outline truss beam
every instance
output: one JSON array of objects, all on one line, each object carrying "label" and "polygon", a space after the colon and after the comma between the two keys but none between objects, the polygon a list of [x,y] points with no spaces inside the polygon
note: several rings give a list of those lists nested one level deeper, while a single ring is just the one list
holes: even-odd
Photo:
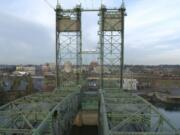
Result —
[{"label": "truss beam", "polygon": [[[122,135],[120,134],[127,135],[142,135],[140,134],[157,135],[165,134],[173,135],[180,134],[179,132],[171,122],[152,105],[148,102],[142,98],[134,94],[126,92],[127,91],[114,89],[115,90],[109,89],[110,90],[106,89],[107,90],[100,90],[100,108],[99,112],[100,120],[101,125],[100,126],[102,133],[100,134],[105,135]],[[113,98],[113,103],[112,101]]]},{"label": "truss beam", "polygon": [[[59,134],[59,132],[63,132],[63,134],[67,134],[67,130],[68,131],[71,129],[72,125],[72,121],[77,113],[80,105],[79,96],[79,88],[71,88],[75,90],[74,91],[74,93],[71,89],[71,91],[66,90],[62,91],[57,90],[53,92],[49,93],[39,93],[24,97],[16,100],[5,105],[0,107],[0,134],[8,135],[9,134],[21,134],[28,135],[35,134],[33,135],[46,134]],[[58,130],[55,129],[57,128]]]}]

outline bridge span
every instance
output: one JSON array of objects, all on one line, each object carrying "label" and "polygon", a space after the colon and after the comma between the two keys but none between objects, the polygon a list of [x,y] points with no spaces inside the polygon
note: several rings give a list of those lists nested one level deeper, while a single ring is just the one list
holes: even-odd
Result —
[{"label": "bridge span", "polygon": [[[72,128],[76,123],[75,120],[79,112],[84,110],[92,116],[93,112],[96,112],[97,116],[93,117],[87,118],[80,117],[82,121],[87,121],[78,126],[92,125],[93,118],[95,122],[94,124],[98,127],[99,135],[177,135],[180,133],[171,122],[166,118],[151,104],[142,98],[133,93],[123,90],[114,88],[112,89],[105,89],[97,91],[84,91],[79,87],[72,87],[71,89],[61,90],[57,89],[50,93],[49,92],[39,93],[27,96],[16,100],[0,107],[0,134],[5,135],[69,135]],[[86,93],[87,98],[83,98]]]},{"label": "bridge span", "polygon": [[[142,98],[133,93],[123,89],[124,48],[124,21],[126,14],[126,10],[123,2],[120,8],[110,9],[103,5],[101,5],[100,9],[83,9],[80,4],[73,9],[62,9],[59,2],[55,10],[56,14],[56,89],[52,92],[48,92],[38,93],[23,97],[4,105],[0,107],[0,135],[69,135],[74,124],[80,126],[95,124],[98,128],[98,134],[101,135],[179,135],[179,132],[170,121],[166,118],[151,104]],[[98,36],[99,34],[98,51],[95,53],[99,55],[97,59],[99,64],[92,72],[90,66],[88,71],[83,71],[82,53],[84,56],[82,48],[81,12],[98,12],[99,18],[99,26]],[[90,87],[87,77],[91,77],[90,73],[95,73],[98,77],[96,84]],[[112,78],[116,76],[116,80]]]}]

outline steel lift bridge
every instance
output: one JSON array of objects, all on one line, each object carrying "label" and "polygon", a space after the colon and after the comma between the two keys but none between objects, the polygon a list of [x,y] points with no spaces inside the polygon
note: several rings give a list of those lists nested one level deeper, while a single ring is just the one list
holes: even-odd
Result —
[{"label": "steel lift bridge", "polygon": [[[125,11],[124,3],[122,3],[121,7],[116,9],[108,9],[103,5],[98,9],[84,9],[77,5],[74,9],[62,9],[59,3],[55,9],[56,13],[56,82],[57,88],[52,92],[46,92],[38,93],[23,97],[0,107],[0,135],[67,135],[69,134],[74,123],[74,119],[80,110],[86,110],[86,111],[94,109],[98,114],[98,119],[97,119],[99,134],[102,135],[177,135],[180,133],[169,120],[165,117],[150,103],[135,94],[123,89],[123,76],[124,54],[124,18],[126,14]],[[87,76],[86,71],[83,71],[82,54],[83,54],[82,47],[81,15],[81,14],[83,12],[98,12],[99,18],[99,50],[99,60],[100,64],[99,72],[92,76]],[[95,95],[88,91],[88,78],[96,80],[98,89]]]}]

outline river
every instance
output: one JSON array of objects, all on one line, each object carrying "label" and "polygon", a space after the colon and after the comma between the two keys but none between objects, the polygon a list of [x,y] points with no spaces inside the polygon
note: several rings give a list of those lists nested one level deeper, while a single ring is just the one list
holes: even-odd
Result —
[{"label": "river", "polygon": [[176,126],[176,128],[180,130],[180,107],[174,106],[172,105],[170,108],[168,105],[168,107],[164,105],[162,106],[157,105],[159,106],[157,106],[156,104],[156,106],[161,113],[165,115],[163,116],[166,116],[170,121],[172,123]]}]

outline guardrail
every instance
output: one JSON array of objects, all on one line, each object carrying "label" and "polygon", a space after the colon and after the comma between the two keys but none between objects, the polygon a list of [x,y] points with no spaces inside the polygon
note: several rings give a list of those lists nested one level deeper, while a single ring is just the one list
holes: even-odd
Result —
[{"label": "guardrail", "polygon": [[148,102],[144,99],[143,98],[129,92],[125,92],[124,90],[116,89],[105,89],[103,90],[99,90],[100,98],[99,120],[100,126],[100,134],[103,135],[180,135],[180,133],[178,129],[162,114],[150,103]]}]

